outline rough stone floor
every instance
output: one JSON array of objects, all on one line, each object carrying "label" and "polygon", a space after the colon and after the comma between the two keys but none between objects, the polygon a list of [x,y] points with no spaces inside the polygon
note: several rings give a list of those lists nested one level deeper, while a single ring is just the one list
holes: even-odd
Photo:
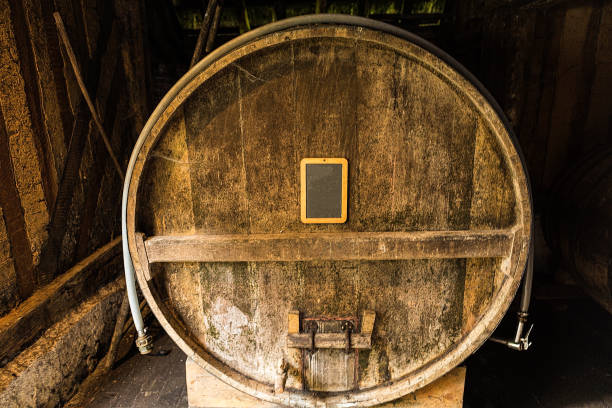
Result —
[{"label": "rough stone floor", "polygon": [[[488,342],[466,361],[467,373],[465,396],[465,407],[481,408],[516,407],[574,408],[581,407],[595,408],[612,407],[612,316],[589,299],[580,298],[572,300],[537,300],[532,309],[532,318],[536,325],[532,334],[533,346],[529,351],[522,353],[511,351],[498,344]],[[108,407],[118,408],[155,407],[187,407],[186,399],[184,355],[165,334],[155,342],[159,348],[172,350],[167,356],[146,357],[134,355],[119,365],[100,386],[99,390],[89,406],[97,408]],[[514,314],[509,314],[498,330],[497,335],[510,334],[515,328]]]},{"label": "rough stone floor", "polygon": [[106,408],[154,408],[187,407],[187,399],[185,379],[185,355],[166,334],[155,340],[156,350],[170,350],[169,354],[162,356],[142,356],[136,353],[117,366],[107,377],[90,403],[87,407]]}]

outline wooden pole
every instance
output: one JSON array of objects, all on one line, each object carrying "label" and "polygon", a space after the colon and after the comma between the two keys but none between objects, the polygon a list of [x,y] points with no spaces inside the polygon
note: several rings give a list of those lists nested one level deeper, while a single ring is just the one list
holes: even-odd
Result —
[{"label": "wooden pole", "polygon": [[79,87],[89,109],[93,120],[103,140],[109,154],[115,166],[115,168],[123,181],[125,177],[120,165],[112,149],[111,145],[92,101],[90,97],[79,69],[77,60],[69,40],[62,18],[58,12],[54,12],[53,14],[60,38],[64,46]]},{"label": "wooden pole", "polygon": [[251,30],[250,21],[248,15],[248,13],[245,0],[242,0],[242,5],[244,22],[246,31],[250,31]]},{"label": "wooden pole", "polygon": [[[102,125],[100,118],[90,97],[81,74],[77,61],[60,14],[55,11],[53,14],[60,38],[64,46],[76,79],[82,94],[90,111],[93,120],[104,142],[106,148],[113,162],[115,169],[123,181],[125,178],[124,173],[112,149],[110,142]],[[127,294],[125,294],[122,300],[109,350],[106,356],[106,360],[102,367],[102,372],[104,373],[110,370],[114,362],[118,344],[123,334],[123,327],[127,319],[129,312],[129,304],[127,298]]]},{"label": "wooden pole", "polygon": [[217,0],[209,0],[203,21],[200,30],[194,51],[190,64],[190,68],[194,66],[200,59],[203,47],[208,34],[212,19],[212,17],[216,9],[217,4]]},{"label": "wooden pole", "polygon": [[209,33],[206,46],[206,51],[207,53],[211,51],[213,47],[220,20],[221,14],[221,4],[217,4],[213,21],[212,26]]}]

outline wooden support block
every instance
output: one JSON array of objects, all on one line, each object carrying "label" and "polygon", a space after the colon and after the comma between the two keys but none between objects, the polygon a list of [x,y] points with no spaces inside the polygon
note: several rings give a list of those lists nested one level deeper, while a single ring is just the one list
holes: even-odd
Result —
[{"label": "wooden support block", "polygon": [[186,358],[186,376],[188,404],[189,408],[207,408],[211,407],[226,408],[240,408],[244,407],[263,408],[268,408],[277,407],[277,405],[260,400],[238,390],[223,382],[206,371],[202,368],[190,358]]},{"label": "wooden support block", "polygon": [[368,334],[369,336],[373,332],[373,328],[376,315],[375,311],[365,310],[363,313],[361,324],[361,333],[365,335]]},{"label": "wooden support block", "polygon": [[119,267],[118,256],[121,252],[121,236],[116,238],[100,248],[50,283],[36,291],[33,295],[0,319],[0,362],[10,360],[19,353],[23,346],[34,341],[45,330],[50,326],[60,320],[73,308],[95,292],[99,286],[104,285],[116,277]]},{"label": "wooden support block", "polygon": [[434,382],[424,387],[397,400],[386,403],[378,406],[380,408],[459,408],[463,407],[463,398],[466,370],[465,366],[457,367]]},{"label": "wooden support block", "polygon": [[141,232],[135,235],[136,239],[136,246],[140,264],[144,278],[148,281],[152,280],[150,269],[149,262],[144,244],[144,236]]},{"label": "wooden support block", "polygon": [[[315,333],[315,348],[320,349],[345,349],[347,344],[347,336],[343,333]],[[287,347],[294,348],[309,349],[312,344],[312,338],[310,333],[302,333],[300,334],[291,334],[287,336]],[[371,333],[366,334],[356,333],[351,335],[351,349],[371,349]]]},{"label": "wooden support block", "polygon": [[287,333],[290,334],[297,334],[299,333],[300,325],[300,315],[299,311],[289,311],[288,316],[288,328]]},{"label": "wooden support block", "polygon": [[[186,369],[187,391],[189,408],[208,408],[212,407],[225,408],[240,408],[244,407],[263,408],[280,407],[277,405],[257,399],[226,384],[203,369],[188,357],[186,363]],[[457,367],[436,381],[418,390],[399,399],[378,406],[382,408],[461,408],[463,404],[464,383],[466,371],[465,367]]]}]

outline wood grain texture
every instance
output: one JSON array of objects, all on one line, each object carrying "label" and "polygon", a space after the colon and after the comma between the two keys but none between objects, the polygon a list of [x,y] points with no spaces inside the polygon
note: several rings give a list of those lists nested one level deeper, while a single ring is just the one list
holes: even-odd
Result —
[{"label": "wood grain texture", "polygon": [[3,365],[39,336],[48,326],[58,321],[82,300],[96,292],[98,288],[106,284],[116,277],[118,269],[121,238],[118,238],[99,249],[49,284],[40,289],[5,316],[0,319],[0,344],[4,345],[0,351],[0,365]]},{"label": "wood grain texture", "polygon": [[[333,319],[327,320],[320,320],[316,319],[310,322],[316,324],[317,330],[315,337],[315,350],[310,350],[307,346],[303,348],[303,367],[302,378],[304,385],[304,389],[313,392],[328,392],[352,390],[356,388],[359,374],[356,368],[357,354],[360,350],[371,348],[369,337],[355,334],[355,349],[346,351],[346,339],[342,331],[342,321]],[[288,347],[292,338],[288,337]],[[320,340],[318,346],[316,339]]]},{"label": "wood grain texture", "polygon": [[[338,333],[332,332],[330,333],[319,333],[315,334],[315,348],[320,349],[346,349],[346,336],[342,333]],[[306,349],[311,347],[311,338],[309,334],[292,334],[287,337],[287,347],[294,348],[299,348]],[[358,333],[356,333],[351,336],[350,348],[355,349],[367,349],[371,348],[371,335]]]},{"label": "wood grain texture", "polygon": [[[169,334],[196,362],[233,387],[270,402],[303,406],[348,404],[371,405],[396,399],[421,387],[451,370],[489,336],[507,309],[520,280],[530,234],[530,206],[523,166],[506,129],[486,99],[467,81],[429,52],[395,36],[366,28],[328,25],[292,29],[260,37],[211,63],[182,88],[156,118],[136,160],[128,200],[128,225],[130,252],[135,260],[135,232],[145,232],[149,262],[169,260],[204,262],[153,263],[153,280],[149,284],[138,261],[135,268],[145,297]],[[314,359],[297,355],[287,348],[288,312],[297,311],[306,319],[358,316],[365,310],[376,311],[371,349],[353,352],[349,365],[344,349]],[[348,218],[345,224],[304,224],[300,222],[299,160],[308,157],[345,157],[349,163]],[[184,120],[185,140],[174,160],[187,152],[188,159],[167,165],[187,167],[188,178],[158,168],[157,148],[176,138],[174,122]],[[499,240],[475,239],[458,251],[452,237],[474,237],[485,231],[503,233]],[[284,394],[274,394],[278,363],[283,358],[289,366]],[[342,368],[342,357],[354,377],[336,383],[321,367]],[[167,245],[162,259],[154,246],[167,240],[198,245]],[[187,183],[186,195],[157,194]],[[398,249],[398,236],[414,247]],[[333,239],[341,245],[326,258]],[[379,253],[398,250],[391,260]],[[384,252],[377,244],[387,239]]]},{"label": "wood grain texture", "polygon": [[[24,225],[19,227],[25,236],[23,240],[15,243],[22,251],[32,254],[23,256],[31,258],[31,265],[37,265],[41,248],[47,237],[46,227],[49,220],[48,194],[45,194],[45,182],[41,173],[45,167],[37,147],[40,123],[36,123],[38,117],[30,111],[39,107],[30,107],[34,95],[29,93],[30,86],[37,87],[31,81],[31,77],[25,78],[21,70],[21,63],[27,63],[19,59],[22,53],[28,58],[29,45],[23,45],[23,49],[17,49],[26,36],[18,22],[13,22],[11,16],[15,5],[17,12],[23,11],[17,1],[1,1],[0,6],[0,59],[3,63],[0,68],[3,81],[0,82],[0,103],[8,145],[2,147],[12,160],[2,165],[10,165],[14,174],[14,185],[19,197],[17,203]],[[36,286],[28,271],[30,267],[23,269],[25,286],[21,297],[27,297]],[[21,271],[17,276],[21,280]]]},{"label": "wood grain texture", "polygon": [[3,215],[3,224],[6,229],[7,243],[9,247],[4,261],[14,265],[13,273],[16,274],[16,282],[15,291],[11,293],[3,290],[3,298],[11,299],[18,298],[25,299],[35,290],[36,281],[33,269],[33,260],[25,220],[24,212],[16,183],[10,152],[9,139],[6,130],[3,114],[0,109],[0,181],[2,185],[0,192],[0,205]]},{"label": "wood grain texture", "polygon": [[[185,364],[186,368],[187,392],[189,408],[203,408],[212,406],[222,408],[250,407],[255,408],[270,408],[279,407],[279,405],[256,399],[225,384],[202,368],[192,359],[187,358]],[[436,381],[398,400],[379,405],[378,408],[461,408],[463,404],[464,387],[466,371],[465,367],[457,367]]]},{"label": "wood grain texture", "polygon": [[14,261],[11,255],[11,251],[10,242],[8,238],[2,207],[0,205],[0,316],[6,314],[17,302],[18,297],[17,284]]},{"label": "wood grain texture", "polygon": [[[20,74],[24,89],[24,96],[29,116],[30,130],[33,134],[32,141],[36,149],[36,161],[33,156],[28,158],[35,164],[39,166],[36,173],[40,178],[47,208],[52,208],[57,194],[57,182],[58,176],[55,168],[53,155],[49,141],[49,134],[41,111],[42,95],[36,67],[38,61],[36,60],[34,50],[37,44],[32,42],[32,38],[36,38],[36,33],[31,31],[30,27],[33,22],[35,27],[40,27],[40,23],[37,24],[29,19],[32,5],[28,1],[16,0],[9,0],[11,17],[9,21],[11,21],[16,54],[19,66]],[[3,3],[2,7],[6,7]]]},{"label": "wood grain texture", "polygon": [[494,230],[486,231],[469,230],[465,231],[426,231],[412,232],[308,233],[224,235],[154,236],[145,241],[148,262],[207,262],[280,261],[344,260],[390,260],[440,258],[473,258],[504,257],[509,255],[514,234],[507,230]]}]

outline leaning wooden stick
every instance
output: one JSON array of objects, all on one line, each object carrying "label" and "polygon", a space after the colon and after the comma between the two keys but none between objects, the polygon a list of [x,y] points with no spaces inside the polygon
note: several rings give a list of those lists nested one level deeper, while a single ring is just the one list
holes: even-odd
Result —
[{"label": "leaning wooden stick", "polygon": [[[123,181],[125,176],[111,146],[98,114],[90,97],[81,74],[77,61],[60,14],[56,12],[53,14],[58,32],[66,51],[76,79],[82,94],[90,111],[93,120],[97,127],[104,142],[106,148],[114,164],[114,167]],[[111,368],[114,362],[118,345],[123,333],[123,327],[129,312],[129,306],[127,294],[125,294],[121,304],[114,330],[114,332],[106,359],[100,367],[102,374],[108,372]]]},{"label": "leaning wooden stick", "polygon": [[59,35],[61,39],[67,54],[79,87],[89,109],[93,120],[103,140],[107,150],[115,166],[115,168],[123,181],[125,177],[120,165],[112,149],[111,145],[102,125],[101,121],[87,90],[79,68],[78,63],[67,34],[62,18],[58,12],[54,12],[53,14]]},{"label": "leaning wooden stick", "polygon": [[200,59],[203,48],[208,34],[212,19],[212,17],[215,12],[217,4],[217,0],[209,0],[198,37],[190,65],[190,68],[194,66]]},{"label": "leaning wooden stick", "polygon": [[208,35],[206,47],[206,52],[210,52],[213,48],[214,42],[220,21],[221,13],[221,4],[217,4],[215,11],[214,20],[213,18],[212,26]]}]

